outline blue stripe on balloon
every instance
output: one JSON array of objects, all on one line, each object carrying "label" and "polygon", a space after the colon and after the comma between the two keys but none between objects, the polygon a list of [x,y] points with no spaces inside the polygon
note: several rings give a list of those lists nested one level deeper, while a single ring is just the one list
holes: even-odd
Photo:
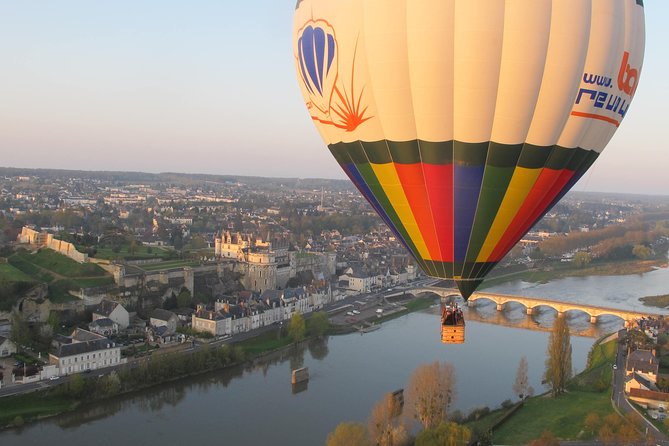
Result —
[{"label": "blue stripe on balloon", "polygon": [[454,232],[454,256],[456,262],[464,262],[466,255],[477,206],[479,196],[484,172],[484,166],[467,166],[455,164],[454,169],[454,221],[455,225]]},{"label": "blue stripe on balloon", "polygon": [[314,92],[309,81],[308,80],[307,74],[305,70],[305,64],[303,55],[302,44],[303,39],[301,36],[298,42],[298,54],[300,66],[305,85],[312,94],[314,94]]},{"label": "blue stripe on balloon", "polygon": [[314,58],[314,31],[312,27],[308,25],[303,32],[302,47],[302,51],[307,71],[309,74],[309,79],[318,91],[318,93],[322,95],[322,91],[318,82],[318,76],[316,72],[316,68]]},{"label": "blue stripe on balloon", "polygon": [[322,90],[325,82],[324,63],[325,65],[325,33],[322,28],[316,28],[314,32],[314,43],[316,51],[317,74],[318,76],[319,90]]},{"label": "blue stripe on balloon", "polygon": [[332,63],[334,59],[336,50],[335,47],[335,43],[334,36],[330,35],[328,35],[328,57],[327,72],[329,73]]}]

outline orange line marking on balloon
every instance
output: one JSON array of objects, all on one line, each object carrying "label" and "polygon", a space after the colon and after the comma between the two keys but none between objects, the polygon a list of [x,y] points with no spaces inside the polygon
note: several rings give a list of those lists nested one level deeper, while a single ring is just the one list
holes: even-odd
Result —
[{"label": "orange line marking on balloon", "polygon": [[595,114],[572,111],[570,115],[578,117],[590,118],[599,120],[604,121],[616,126],[617,127],[619,127],[620,123],[620,122],[612,118],[611,118],[604,116]]}]

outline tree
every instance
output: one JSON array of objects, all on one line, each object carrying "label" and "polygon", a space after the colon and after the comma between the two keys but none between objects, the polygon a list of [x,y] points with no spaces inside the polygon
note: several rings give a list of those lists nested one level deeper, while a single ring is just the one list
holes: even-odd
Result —
[{"label": "tree", "polygon": [[177,297],[176,300],[177,300],[177,304],[179,308],[185,308],[190,307],[192,300],[191,292],[186,289],[183,289]]},{"label": "tree", "polygon": [[178,307],[178,303],[176,295],[173,293],[171,293],[170,297],[169,297],[165,300],[163,304],[163,308],[167,310],[171,310],[176,308]]},{"label": "tree", "polygon": [[529,385],[528,372],[528,364],[526,356],[522,356],[519,363],[516,375],[516,379],[513,388],[514,393],[518,396],[521,400],[528,396]]},{"label": "tree", "polygon": [[304,339],[306,331],[306,326],[305,321],[301,314],[296,312],[293,315],[290,320],[288,328],[288,334],[291,339],[296,343],[301,341]]},{"label": "tree", "polygon": [[585,426],[587,430],[588,430],[594,435],[595,431],[600,427],[601,422],[600,418],[598,414],[594,412],[590,412],[586,417],[585,422]]},{"label": "tree", "polygon": [[130,254],[134,255],[136,253],[137,249],[137,241],[133,239],[130,243],[129,250]]},{"label": "tree", "polygon": [[625,423],[620,426],[616,435],[619,443],[624,444],[639,444],[641,437],[639,433],[636,429],[633,424],[629,423]]},{"label": "tree", "polygon": [[586,266],[590,264],[592,260],[592,257],[590,253],[583,251],[578,251],[574,256],[573,261],[574,265],[578,268],[581,268]]},{"label": "tree", "polygon": [[424,429],[430,429],[434,428],[447,419],[448,411],[455,398],[455,374],[453,366],[448,363],[435,362],[430,364],[425,364],[418,367],[411,376],[407,391],[407,397],[408,415],[421,423]]},{"label": "tree", "polygon": [[335,431],[329,434],[326,441],[326,446],[371,446],[367,431],[362,424],[349,422],[340,423],[336,428]]},{"label": "tree", "polygon": [[116,372],[112,372],[112,373],[98,379],[97,386],[97,390],[102,397],[107,397],[112,396],[118,394],[121,388],[121,383],[118,375]]},{"label": "tree", "polygon": [[555,437],[553,433],[549,431],[544,431],[540,438],[536,439],[529,443],[529,446],[559,446],[559,441]]},{"label": "tree", "polygon": [[605,424],[599,429],[598,436],[598,440],[602,442],[605,445],[609,445],[613,443],[615,439],[615,434],[612,428],[609,424]]},{"label": "tree", "polygon": [[566,317],[560,315],[555,320],[548,344],[546,366],[544,377],[551,389],[552,396],[556,396],[564,393],[568,381],[571,377],[572,369],[572,348],[570,340],[569,328],[567,324]]},{"label": "tree", "polygon": [[369,432],[372,442],[379,446],[396,446],[402,444],[406,441],[408,436],[403,426],[398,422],[397,418],[401,412],[401,408],[397,400],[394,398],[392,393],[387,393],[381,401],[376,404],[372,410],[368,424]]},{"label": "tree", "polygon": [[15,343],[17,347],[24,346],[30,343],[31,339],[31,334],[29,326],[27,322],[23,317],[17,310],[12,313],[11,319],[12,325],[11,323],[10,339]]},{"label": "tree", "polygon": [[81,396],[85,389],[86,384],[81,374],[73,374],[68,383],[68,389],[70,396],[77,398]]},{"label": "tree", "polygon": [[441,422],[437,428],[433,429],[425,430],[418,434],[415,442],[415,446],[463,446],[469,444],[471,437],[471,432],[467,427],[451,422]]},{"label": "tree", "polygon": [[317,337],[323,336],[329,327],[329,320],[327,315],[324,311],[320,311],[312,314],[312,315],[309,321],[309,330],[311,334]]},{"label": "tree", "polygon": [[644,260],[650,257],[651,253],[651,249],[648,247],[644,245],[635,245],[632,250],[632,254],[636,257],[642,260]]}]

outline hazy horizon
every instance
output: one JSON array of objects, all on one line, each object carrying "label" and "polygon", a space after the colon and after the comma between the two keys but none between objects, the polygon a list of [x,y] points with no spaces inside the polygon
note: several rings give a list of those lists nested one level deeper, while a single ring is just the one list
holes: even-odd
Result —
[{"label": "hazy horizon", "polygon": [[[148,0],[144,2],[85,0],[49,4],[28,0],[20,2],[4,2],[0,41],[5,67],[0,84],[0,165],[21,168],[49,168],[92,171],[197,172],[203,174],[290,178],[346,179],[319,136],[306,111],[295,79],[291,30],[295,1],[252,0],[231,4],[205,0],[188,3]],[[669,38],[669,29],[662,20],[669,15],[669,4],[646,1],[647,41],[645,62],[637,95],[621,128],[594,166],[577,185],[575,190],[650,194],[669,190],[668,160],[663,118],[669,90],[663,74],[669,70],[662,46]]]}]

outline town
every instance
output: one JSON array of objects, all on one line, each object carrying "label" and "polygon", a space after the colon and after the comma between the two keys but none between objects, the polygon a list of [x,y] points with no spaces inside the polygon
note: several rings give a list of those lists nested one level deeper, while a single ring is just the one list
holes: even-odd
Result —
[{"label": "town", "polygon": [[[3,391],[44,383],[56,385],[60,379],[74,374],[103,373],[137,362],[158,351],[190,351],[201,345],[220,345],[243,335],[244,339],[288,324],[293,316],[326,311],[332,321],[347,326],[359,325],[397,310],[384,296],[395,289],[411,297],[411,288],[428,281],[393,233],[381,221],[355,189],[346,182],[334,180],[271,179],[168,174],[96,173],[15,169],[0,169],[0,355]],[[667,261],[669,206],[660,198],[578,193],[572,193],[553,209],[521,242],[491,274],[492,281],[528,271],[556,271],[608,261],[635,259],[646,262]],[[669,392],[659,370],[659,354],[669,334],[669,329],[662,319],[638,321],[638,332],[649,335],[629,342],[625,366],[627,396],[653,409],[665,408]],[[359,312],[362,297],[376,296],[366,315]]]}]

